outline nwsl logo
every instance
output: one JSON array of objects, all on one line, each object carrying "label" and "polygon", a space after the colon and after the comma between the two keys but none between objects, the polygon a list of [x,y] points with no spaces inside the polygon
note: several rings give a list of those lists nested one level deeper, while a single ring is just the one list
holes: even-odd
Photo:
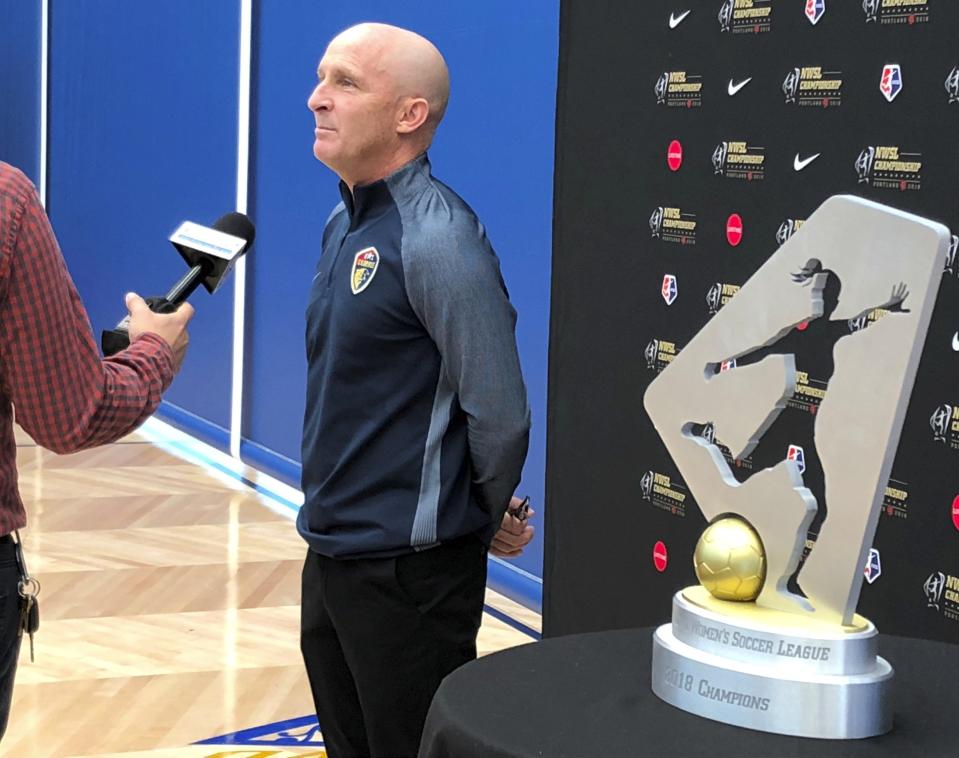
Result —
[{"label": "nwsl logo", "polygon": [[901,68],[899,64],[886,64],[883,69],[880,82],[880,90],[888,102],[892,102],[901,91],[903,87]]},{"label": "nwsl logo", "polygon": [[875,548],[871,548],[867,560],[864,572],[866,581],[872,585],[880,576],[882,572],[881,561],[881,557],[879,551]]},{"label": "nwsl logo", "polygon": [[666,274],[663,278],[661,289],[661,295],[668,306],[672,305],[678,296],[678,283],[676,278],[674,275]]},{"label": "nwsl logo", "polygon": [[866,23],[877,21],[881,0],[864,0],[862,4],[863,9],[866,15]]},{"label": "nwsl logo", "polygon": [[805,8],[805,15],[812,25],[816,25],[825,13],[826,9],[825,4],[825,0],[807,0]]},{"label": "nwsl logo", "polygon": [[800,475],[804,473],[806,469],[804,450],[801,446],[795,445],[789,445],[786,459],[796,462]]}]

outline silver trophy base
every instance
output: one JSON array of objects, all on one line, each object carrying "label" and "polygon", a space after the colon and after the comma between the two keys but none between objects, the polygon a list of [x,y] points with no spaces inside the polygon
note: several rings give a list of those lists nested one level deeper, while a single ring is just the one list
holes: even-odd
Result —
[{"label": "silver trophy base", "polygon": [[688,588],[674,596],[673,623],[658,627],[653,638],[652,691],[669,704],[696,715],[732,725],[786,735],[830,739],[851,739],[871,737],[890,731],[892,724],[890,688],[894,672],[888,662],[875,655],[876,628],[863,618],[858,628],[807,624],[783,626],[784,613],[765,612],[752,604],[715,602],[703,588]]}]

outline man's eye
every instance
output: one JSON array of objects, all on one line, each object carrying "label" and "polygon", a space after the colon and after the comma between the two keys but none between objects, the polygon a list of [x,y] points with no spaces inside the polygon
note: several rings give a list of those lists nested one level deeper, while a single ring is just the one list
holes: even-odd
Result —
[{"label": "man's eye", "polygon": [[339,82],[341,86],[351,87],[355,86],[353,80],[346,78],[340,78]]}]

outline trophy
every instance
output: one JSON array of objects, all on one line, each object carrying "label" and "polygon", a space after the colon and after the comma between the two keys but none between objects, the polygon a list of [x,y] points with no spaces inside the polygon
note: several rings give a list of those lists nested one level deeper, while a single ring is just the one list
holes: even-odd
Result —
[{"label": "trophy", "polygon": [[[892,666],[877,654],[877,628],[855,612],[879,514],[950,242],[950,232],[940,224],[856,197],[838,195],[827,200],[769,259],[651,383],[644,397],[645,409],[709,524],[696,545],[694,564],[700,584],[674,594],[671,623],[657,628],[653,641],[652,690],[664,701],[699,716],[767,732],[832,739],[862,738],[885,733],[892,727]],[[738,482],[717,443],[724,444],[735,461],[748,456],[761,442],[796,389],[795,355],[776,352],[776,343],[797,327],[804,329],[818,319],[826,365],[831,366],[827,390],[814,420],[814,449],[791,446],[781,462]],[[804,461],[817,455],[824,475],[824,504],[803,484]],[[800,567],[810,522],[823,506],[826,516],[813,547]]]}]

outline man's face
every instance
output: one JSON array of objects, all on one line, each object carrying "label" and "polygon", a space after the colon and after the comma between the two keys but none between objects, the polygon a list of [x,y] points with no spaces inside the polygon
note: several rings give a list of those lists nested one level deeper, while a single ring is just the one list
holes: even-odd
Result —
[{"label": "man's face", "polygon": [[331,42],[318,66],[318,83],[306,103],[315,117],[314,156],[351,185],[375,179],[379,167],[388,161],[396,146],[397,136],[394,122],[397,100],[391,78],[382,63],[385,59],[381,46],[357,39],[348,34],[339,36]]}]

